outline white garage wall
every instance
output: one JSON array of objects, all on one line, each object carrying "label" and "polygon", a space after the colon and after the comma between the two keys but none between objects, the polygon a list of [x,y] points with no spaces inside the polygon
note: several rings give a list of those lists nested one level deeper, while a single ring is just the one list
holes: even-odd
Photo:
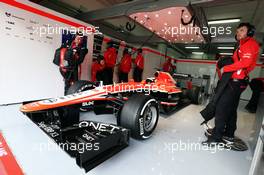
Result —
[{"label": "white garage wall", "polygon": [[[63,77],[60,75],[58,67],[52,63],[55,50],[57,48],[61,45],[61,34],[56,34],[46,35],[41,37],[37,34],[30,35],[29,33],[34,31],[28,28],[35,25],[37,26],[41,26],[49,24],[51,26],[62,26],[69,27],[68,25],[34,14],[18,8],[12,7],[4,3],[0,3],[0,8],[4,9],[0,14],[0,21],[2,25],[0,27],[0,36],[1,40],[0,45],[1,51],[0,62],[1,60],[0,69],[0,104],[16,103],[23,101],[39,99],[63,95],[64,87]],[[69,20],[77,22],[88,27],[88,24],[83,23],[66,16],[45,8],[26,1],[18,1],[44,11]],[[87,79],[90,71],[87,65],[92,54],[90,51],[86,56],[83,66],[83,73],[82,78]],[[91,34],[88,38],[88,50],[92,51],[93,37]],[[25,19],[23,20],[13,17],[13,15]],[[35,21],[39,24],[33,24],[29,21]],[[8,17],[5,12],[9,13],[12,15]]]}]

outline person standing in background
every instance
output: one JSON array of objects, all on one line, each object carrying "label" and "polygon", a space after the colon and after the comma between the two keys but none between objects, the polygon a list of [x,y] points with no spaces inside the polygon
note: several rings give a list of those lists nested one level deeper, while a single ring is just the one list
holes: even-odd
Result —
[{"label": "person standing in background", "polygon": [[64,78],[65,86],[64,93],[66,94],[70,86],[79,80],[79,67],[84,60],[85,57],[88,52],[88,50],[87,48],[83,46],[83,39],[84,37],[82,33],[77,33],[75,36],[75,37],[70,46],[71,47],[63,48],[62,47],[63,52],[61,52],[60,61],[60,71],[62,75]]},{"label": "person standing in background", "polygon": [[101,81],[105,82],[105,77],[104,70],[105,66],[104,57],[100,55],[97,57],[98,58],[94,60],[92,64],[91,71],[92,82]]},{"label": "person standing in background", "polygon": [[137,58],[136,56],[135,63],[135,68],[133,74],[133,78],[135,82],[141,82],[142,80],[142,75],[144,67],[144,57],[142,55],[142,49],[138,49]]},{"label": "person standing in background", "polygon": [[166,59],[168,60],[163,64],[163,71],[165,72],[169,72],[169,74],[172,70],[172,67],[171,58]]},{"label": "person standing in background", "polygon": [[123,58],[122,56],[121,62],[119,66],[119,82],[128,82],[128,73],[130,72],[132,64],[131,52],[126,48],[123,53]]},{"label": "person standing in background", "polygon": [[117,52],[116,48],[114,48],[113,44],[110,40],[108,43],[107,49],[104,53],[105,67],[104,72],[105,70],[106,81],[105,83],[106,85],[113,84],[113,77],[114,69],[116,62],[117,56]]}]

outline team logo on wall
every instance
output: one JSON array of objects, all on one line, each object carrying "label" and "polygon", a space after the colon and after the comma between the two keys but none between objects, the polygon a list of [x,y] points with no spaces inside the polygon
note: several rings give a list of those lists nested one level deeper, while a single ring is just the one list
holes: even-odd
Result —
[{"label": "team logo on wall", "polygon": [[30,20],[30,23],[34,24],[38,24],[40,23],[32,20]]},{"label": "team logo on wall", "polygon": [[15,22],[11,21],[5,21],[8,23],[6,24],[15,25]]},{"label": "team logo on wall", "polygon": [[17,19],[25,21],[25,18],[20,17],[13,15],[12,16],[12,17]]},{"label": "team logo on wall", "polygon": [[48,39],[52,40],[54,38],[52,37],[46,36],[46,39]]},{"label": "team logo on wall", "polygon": [[5,15],[8,17],[12,16],[11,15],[11,13],[5,12]]},{"label": "team logo on wall", "polygon": [[29,26],[25,28],[32,31],[34,31],[34,27],[33,26]]}]

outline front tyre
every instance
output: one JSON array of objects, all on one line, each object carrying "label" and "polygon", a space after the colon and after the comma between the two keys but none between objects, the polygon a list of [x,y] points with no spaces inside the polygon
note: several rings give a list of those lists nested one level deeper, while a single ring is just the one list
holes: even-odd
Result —
[{"label": "front tyre", "polygon": [[159,112],[158,103],[155,99],[150,96],[148,96],[141,94],[135,94],[128,99],[124,105],[121,111],[120,120],[120,125],[123,127],[130,129],[132,137],[139,140],[147,139],[151,136],[157,125],[159,116]]}]

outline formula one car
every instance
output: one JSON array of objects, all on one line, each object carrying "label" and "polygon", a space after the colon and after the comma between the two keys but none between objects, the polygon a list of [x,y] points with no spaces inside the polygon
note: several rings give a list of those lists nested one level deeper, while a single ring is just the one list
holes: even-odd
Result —
[{"label": "formula one car", "polygon": [[[130,134],[133,138],[141,140],[147,139],[151,136],[157,125],[160,111],[166,113],[190,101],[186,92],[176,87],[176,83],[169,73],[161,72],[156,72],[154,78],[149,78],[140,82],[131,81],[127,83],[121,83],[112,85],[100,86],[88,81],[79,81],[72,85],[69,89],[66,96],[38,101],[32,102],[24,102],[20,109],[26,115],[48,135],[65,151],[75,158],[78,165],[88,171],[114,154],[128,146]],[[117,119],[117,125],[102,123],[91,121],[79,121],[80,111],[87,111],[92,109],[96,114],[113,113]],[[89,150],[84,150],[79,145],[88,145]],[[73,150],[69,148],[77,148]]]},{"label": "formula one car", "polygon": [[30,103],[23,105],[20,109],[22,112],[27,114],[42,113],[49,116],[56,114],[60,115],[61,128],[69,127],[79,122],[79,109],[83,110],[92,109],[96,114],[107,113],[111,112],[117,116],[117,125],[121,126],[130,130],[131,132],[131,136],[136,139],[146,139],[150,137],[154,130],[157,124],[160,110],[166,113],[173,107],[179,105],[188,99],[185,92],[176,87],[176,82],[171,76],[171,75],[165,72],[156,72],[154,78],[149,78],[140,82],[131,81],[127,83],[122,83],[97,87],[94,83],[86,81],[78,81],[67,90],[69,95],[57,98],[48,99]]}]

